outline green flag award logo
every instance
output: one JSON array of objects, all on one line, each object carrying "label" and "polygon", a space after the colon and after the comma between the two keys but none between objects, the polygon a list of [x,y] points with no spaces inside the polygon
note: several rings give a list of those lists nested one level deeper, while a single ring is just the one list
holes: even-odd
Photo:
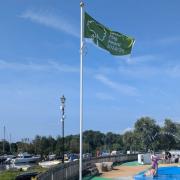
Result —
[{"label": "green flag award logo", "polygon": [[91,33],[91,37],[96,44],[98,45],[99,43],[97,42],[101,41],[104,41],[107,35],[106,29],[100,24],[98,24],[94,21],[93,20],[89,20],[88,22],[87,20],[87,27],[88,29]]},{"label": "green flag award logo", "polygon": [[111,54],[116,55],[126,55],[131,53],[131,50],[134,43],[134,39],[122,34],[118,32],[112,31],[103,25],[98,22],[89,15],[86,12],[85,14],[84,32],[84,36],[93,40],[93,41],[97,46],[102,48],[110,52]]}]

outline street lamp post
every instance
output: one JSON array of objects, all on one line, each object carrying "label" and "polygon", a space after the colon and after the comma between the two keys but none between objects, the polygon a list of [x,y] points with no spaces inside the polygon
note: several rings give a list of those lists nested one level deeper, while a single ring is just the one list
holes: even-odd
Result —
[{"label": "street lamp post", "polygon": [[4,125],[4,133],[3,146],[3,155],[5,152],[5,131],[6,129]]},{"label": "street lamp post", "polygon": [[63,146],[62,151],[62,163],[64,163],[64,124],[65,114],[64,116],[65,112],[64,110],[65,108],[65,103],[66,97],[65,99],[64,95],[60,98],[61,100],[61,108],[60,106],[62,114],[61,120],[62,126],[62,142]]}]

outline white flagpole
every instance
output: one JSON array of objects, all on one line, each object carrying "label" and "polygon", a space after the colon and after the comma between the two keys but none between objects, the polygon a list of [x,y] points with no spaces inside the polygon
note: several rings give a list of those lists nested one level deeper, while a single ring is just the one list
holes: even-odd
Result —
[{"label": "white flagpole", "polygon": [[84,4],[81,0],[80,5],[81,18],[80,31],[80,150],[79,167],[79,180],[82,180],[82,160],[83,146],[82,148],[83,140],[83,53],[84,37]]}]

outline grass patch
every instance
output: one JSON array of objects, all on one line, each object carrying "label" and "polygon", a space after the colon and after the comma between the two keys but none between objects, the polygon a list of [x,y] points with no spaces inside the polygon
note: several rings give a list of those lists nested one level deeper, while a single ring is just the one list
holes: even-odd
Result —
[{"label": "grass patch", "polygon": [[119,162],[113,163],[113,166],[138,166],[142,164],[140,164],[136,161],[133,161],[124,163],[121,162],[117,163]]},{"label": "grass patch", "polygon": [[96,177],[86,177],[82,179],[85,180],[112,180],[108,178]]},{"label": "grass patch", "polygon": [[19,175],[28,172],[26,173],[31,172],[36,172],[41,173],[46,171],[48,170],[39,166],[34,166],[30,168],[26,171],[18,170],[8,170],[1,172],[0,173],[0,180],[15,180],[16,176],[17,176]]},{"label": "grass patch", "polygon": [[15,180],[16,176],[21,174],[22,172],[22,171],[8,170],[6,171],[4,171],[0,173],[0,179],[5,180]]},{"label": "grass patch", "polygon": [[136,161],[131,161],[133,162],[127,162],[120,165],[124,166],[139,166],[140,164]]},{"label": "grass patch", "polygon": [[99,177],[95,177],[91,179],[94,180],[110,180],[112,179]]}]

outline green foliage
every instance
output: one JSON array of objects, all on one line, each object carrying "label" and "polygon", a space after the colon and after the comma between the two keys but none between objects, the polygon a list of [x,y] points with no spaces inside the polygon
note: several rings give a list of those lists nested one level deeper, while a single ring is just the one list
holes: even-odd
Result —
[{"label": "green foliage", "polygon": [[[169,119],[165,119],[163,128],[157,125],[155,120],[149,117],[142,117],[136,121],[134,125],[134,129],[128,131],[123,134],[117,134],[110,132],[106,133],[106,134],[99,131],[88,130],[83,133],[83,153],[91,153],[96,156],[96,151],[104,151],[109,152],[113,150],[124,152],[128,150],[132,152],[141,151],[147,152],[149,149],[154,151],[161,150],[180,149],[180,123],[175,123]],[[31,143],[27,138],[15,143],[11,143],[12,153],[24,152],[26,151],[32,154],[39,154],[42,156],[54,153],[58,155],[58,156],[62,156],[63,148],[63,138],[59,136],[57,138],[41,136],[37,135]],[[64,153],[79,153],[79,135],[69,135],[64,138]],[[6,153],[10,153],[10,144],[6,140],[5,145],[5,149]],[[2,153],[3,142],[0,142],[0,153]]]},{"label": "green foliage", "polygon": [[[18,170],[8,170],[0,172],[0,180],[15,180],[16,176],[17,176],[23,173],[22,171]],[[37,172],[39,173],[44,172],[48,169],[43,168],[39,166],[34,166],[30,168],[30,170],[29,168],[27,172]]]},{"label": "green foliage", "polygon": [[17,175],[21,175],[19,174],[23,172],[17,171],[3,171],[5,172],[1,172],[0,175],[0,179],[5,180],[15,180],[15,178]]},{"label": "green foliage", "polygon": [[[9,152],[10,151],[10,147],[9,142],[5,141],[4,143],[4,147],[5,153]],[[0,154],[4,153],[3,152],[3,142],[1,140],[0,145]]]},{"label": "green foliage", "polygon": [[175,149],[176,147],[176,141],[179,139],[176,139],[176,135],[178,132],[177,126],[176,124],[172,122],[173,121],[169,119],[165,119],[164,126],[162,129],[162,131],[161,142],[165,142],[167,143],[163,143],[163,148],[166,150]]},{"label": "green foliage", "polygon": [[135,128],[134,130],[138,138],[141,139],[140,146],[145,148],[144,149],[146,152],[149,149],[153,149],[153,150],[157,149],[157,138],[160,131],[160,127],[157,125],[156,124],[155,120],[152,119],[148,117],[143,117],[139,119],[138,119],[135,124]]}]

